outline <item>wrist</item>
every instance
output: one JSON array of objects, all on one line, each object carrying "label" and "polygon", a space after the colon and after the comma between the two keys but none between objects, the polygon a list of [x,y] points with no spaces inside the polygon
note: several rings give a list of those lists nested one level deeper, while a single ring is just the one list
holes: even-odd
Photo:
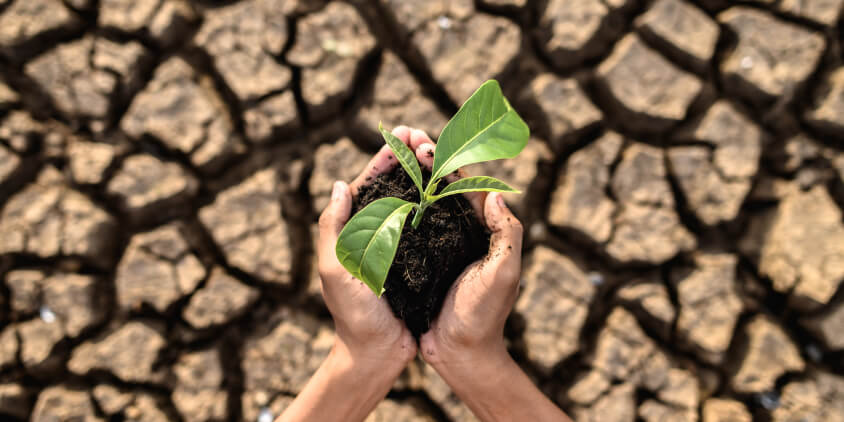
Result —
[{"label": "wrist", "polygon": [[400,371],[395,369],[394,365],[384,364],[380,366],[370,359],[363,359],[351,352],[342,341],[337,340],[328,355],[303,390],[280,418],[279,422],[300,421],[333,421],[337,420],[350,421],[363,421],[389,391]]},{"label": "wrist", "polygon": [[337,336],[327,359],[331,361],[331,365],[335,370],[338,376],[342,375],[358,379],[365,379],[373,384],[384,384],[391,385],[407,365],[409,359],[406,358],[406,351],[403,355],[400,346],[392,347],[354,347]]},{"label": "wrist", "polygon": [[496,346],[483,349],[466,349],[461,357],[447,355],[431,364],[456,395],[465,403],[480,420],[490,421],[537,420],[570,421],[548,398],[539,391],[530,379],[511,357],[502,341]]},{"label": "wrist", "polygon": [[522,375],[518,366],[510,356],[504,346],[486,349],[464,349],[461,356],[445,356],[431,365],[451,389],[472,411],[479,420],[492,421],[518,420],[511,415],[512,409],[508,408],[511,398],[515,395],[512,390],[513,384]]},{"label": "wrist", "polygon": [[452,347],[424,348],[425,359],[453,390],[474,391],[484,386],[479,384],[493,385],[499,380],[506,380],[506,372],[516,365],[510,355],[502,338],[501,340],[480,346],[466,347]]}]

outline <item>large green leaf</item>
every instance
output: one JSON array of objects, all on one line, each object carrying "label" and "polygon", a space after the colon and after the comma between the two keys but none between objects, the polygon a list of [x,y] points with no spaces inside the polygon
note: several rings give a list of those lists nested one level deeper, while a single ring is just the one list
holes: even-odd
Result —
[{"label": "large green leaf", "polygon": [[434,197],[434,201],[450,195],[479,191],[517,193],[521,192],[509,186],[503,182],[492,177],[484,176],[475,176],[461,179],[454,182],[445,187],[439,194]]},{"label": "large green leaf", "polygon": [[379,130],[388,145],[393,152],[399,162],[411,178],[419,190],[421,196],[423,191],[422,180],[422,174],[415,154],[407,145],[394,135],[383,128],[379,122]]},{"label": "large green leaf", "polygon": [[463,166],[479,162],[516,157],[528,142],[529,128],[510,105],[504,96],[497,81],[489,80],[479,87],[443,129],[437,142],[431,180],[435,180],[448,174]]},{"label": "large green leaf", "polygon": [[362,281],[380,297],[384,290],[384,284],[397,249],[401,232],[408,215],[413,208],[414,204],[397,198],[389,197],[377,200],[371,203],[352,217],[346,224],[339,236],[336,247],[336,254],[339,261],[352,275]]}]

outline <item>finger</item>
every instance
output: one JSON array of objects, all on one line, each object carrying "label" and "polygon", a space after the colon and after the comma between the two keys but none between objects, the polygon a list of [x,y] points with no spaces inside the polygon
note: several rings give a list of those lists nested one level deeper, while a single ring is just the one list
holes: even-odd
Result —
[{"label": "finger", "polygon": [[394,135],[407,145],[410,146],[411,133],[412,129],[404,125],[401,125],[394,128],[391,132]]},{"label": "finger", "polygon": [[[361,173],[350,184],[352,195],[356,196],[360,187],[370,184],[378,175],[388,173],[396,167],[398,163],[391,149],[385,143],[370,161]],[[401,125],[393,129],[391,133],[400,139],[406,145],[410,146],[411,130],[409,127]]]},{"label": "finger", "polygon": [[434,148],[435,148],[433,143],[424,143],[415,149],[417,159],[421,165],[426,169],[430,171],[432,169],[434,157]]},{"label": "finger", "polygon": [[378,175],[388,173],[394,169],[398,164],[393,153],[386,143],[372,158],[361,173],[349,184],[352,196],[357,196],[360,187],[370,184]]},{"label": "finger", "polygon": [[434,143],[428,135],[424,131],[417,129],[410,129],[410,141],[409,146],[414,150],[418,149],[421,145],[427,143],[433,145]]},{"label": "finger", "polygon": [[339,235],[343,227],[348,220],[350,216],[352,204],[352,198],[349,186],[345,182],[337,181],[334,185],[330,201],[328,205],[319,217],[319,233],[317,245],[318,265],[321,274],[336,270],[341,266],[336,257],[335,246]]},{"label": "finger", "polygon": [[523,230],[521,223],[510,211],[506,205],[500,193],[492,193],[487,196],[484,205],[484,210],[488,229],[491,231],[490,248],[484,271],[494,278],[496,284],[508,289],[518,286],[521,267],[521,257]]}]

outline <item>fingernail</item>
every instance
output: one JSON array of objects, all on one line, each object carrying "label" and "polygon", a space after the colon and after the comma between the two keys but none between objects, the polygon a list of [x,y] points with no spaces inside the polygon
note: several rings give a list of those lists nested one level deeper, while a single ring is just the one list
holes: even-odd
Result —
[{"label": "fingernail", "polygon": [[343,189],[342,182],[340,181],[336,181],[333,186],[331,198],[333,202],[334,201],[338,200],[341,198]]},{"label": "fingernail", "polygon": [[507,208],[504,200],[502,195],[498,193],[495,193],[496,197],[496,201],[499,207],[503,209],[505,209]]}]

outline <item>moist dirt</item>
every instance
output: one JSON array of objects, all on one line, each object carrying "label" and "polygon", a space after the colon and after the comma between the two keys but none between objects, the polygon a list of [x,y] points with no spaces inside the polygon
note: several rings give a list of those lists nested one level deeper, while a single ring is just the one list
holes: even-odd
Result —
[{"label": "moist dirt", "polygon": [[[417,338],[429,329],[432,321],[438,316],[449,288],[468,265],[484,256],[489,248],[489,233],[476,216],[470,203],[461,195],[454,195],[438,201],[427,209],[419,226],[415,230],[410,223],[415,215],[413,211],[408,218],[402,233],[396,255],[385,282],[385,296],[394,314],[403,320],[412,333]],[[380,175],[370,184],[361,188],[353,204],[352,215],[373,201],[386,197],[395,197],[413,202],[419,202],[418,190],[401,166],[389,173]],[[430,177],[430,172],[422,171],[425,184]],[[440,190],[447,185],[443,181]]]}]

